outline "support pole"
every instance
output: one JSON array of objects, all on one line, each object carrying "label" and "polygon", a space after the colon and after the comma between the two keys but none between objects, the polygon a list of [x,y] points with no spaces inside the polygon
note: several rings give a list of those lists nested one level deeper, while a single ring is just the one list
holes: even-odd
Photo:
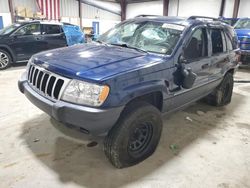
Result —
[{"label": "support pole", "polygon": [[225,5],[225,0],[221,0],[221,3],[219,16],[222,17],[224,13]]},{"label": "support pole", "polygon": [[13,5],[13,0],[8,0],[9,8],[9,9],[11,16],[11,22],[13,23],[15,20],[14,10]]},{"label": "support pole", "polygon": [[234,3],[233,16],[233,18],[237,18],[238,17],[238,13],[239,9],[240,0],[235,0]]},{"label": "support pole", "polygon": [[122,21],[126,20],[126,10],[127,4],[126,0],[122,0],[120,1],[121,11],[121,21]]},{"label": "support pole", "polygon": [[168,16],[169,0],[163,0],[163,16]]},{"label": "support pole", "polygon": [[80,24],[80,28],[82,31],[82,8],[81,4],[82,4],[80,0],[78,2],[79,10],[79,14]]}]

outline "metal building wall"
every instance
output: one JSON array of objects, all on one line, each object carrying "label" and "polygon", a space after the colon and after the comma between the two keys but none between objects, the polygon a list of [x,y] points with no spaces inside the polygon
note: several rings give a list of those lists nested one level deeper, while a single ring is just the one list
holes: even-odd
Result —
[{"label": "metal building wall", "polygon": [[250,13],[249,11],[250,5],[250,1],[248,0],[241,0],[240,3],[239,7],[238,16],[239,18],[244,17],[250,17]]},{"label": "metal building wall", "polygon": [[9,9],[8,0],[0,0],[0,13],[9,13]]},{"label": "metal building wall", "polygon": [[26,7],[30,9],[34,12],[38,11],[37,4],[36,5],[36,0],[13,0],[13,5],[15,9],[17,6]]},{"label": "metal building wall", "polygon": [[82,16],[83,18],[92,19],[98,19],[109,20],[120,21],[121,17],[120,16],[98,8],[88,5],[84,3],[82,3]]},{"label": "metal building wall", "polygon": [[74,0],[60,0],[61,14],[62,17],[79,17],[79,12],[78,1]]}]

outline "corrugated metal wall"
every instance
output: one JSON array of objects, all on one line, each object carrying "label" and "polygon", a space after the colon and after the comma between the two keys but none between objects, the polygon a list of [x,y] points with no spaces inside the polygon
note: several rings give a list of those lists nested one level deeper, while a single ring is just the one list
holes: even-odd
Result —
[{"label": "corrugated metal wall", "polygon": [[9,9],[8,0],[0,0],[0,13],[8,13],[9,11]]},{"label": "corrugated metal wall", "polygon": [[98,19],[111,20],[120,21],[120,19],[121,19],[119,15],[114,14],[104,10],[99,9],[95,7],[82,3],[82,16],[83,18],[92,19]]},{"label": "corrugated metal wall", "polygon": [[74,0],[60,0],[61,14],[62,17],[79,17],[79,14],[78,1]]}]

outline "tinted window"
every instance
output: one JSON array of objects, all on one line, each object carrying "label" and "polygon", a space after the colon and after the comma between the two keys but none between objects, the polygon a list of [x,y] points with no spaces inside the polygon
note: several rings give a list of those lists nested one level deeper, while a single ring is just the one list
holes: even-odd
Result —
[{"label": "tinted window", "polygon": [[225,52],[226,50],[225,38],[223,32],[219,29],[212,29],[210,30],[212,45],[212,53],[215,54]]},{"label": "tinted window", "polygon": [[49,25],[44,24],[46,25],[43,25],[43,34],[57,34],[61,33],[61,27],[58,25],[53,25],[47,24]]},{"label": "tinted window", "polygon": [[184,54],[185,58],[190,59],[195,59],[203,57],[206,57],[208,55],[207,50],[207,38],[206,29],[199,28],[201,29],[197,29],[192,35],[191,39],[188,44],[184,51]]},{"label": "tinted window", "polygon": [[15,32],[15,35],[36,35],[40,34],[40,24],[30,24],[25,26],[24,26],[17,30],[17,32]]}]

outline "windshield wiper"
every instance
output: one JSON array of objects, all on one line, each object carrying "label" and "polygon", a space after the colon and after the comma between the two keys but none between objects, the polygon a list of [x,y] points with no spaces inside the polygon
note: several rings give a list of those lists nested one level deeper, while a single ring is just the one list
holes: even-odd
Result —
[{"label": "windshield wiper", "polygon": [[98,43],[101,44],[108,45],[108,44],[100,40],[95,40],[97,41],[93,41]]},{"label": "windshield wiper", "polygon": [[137,51],[145,53],[148,53],[148,51],[142,49],[127,45],[126,43],[111,43],[110,45],[118,46],[127,48],[136,50]]}]

